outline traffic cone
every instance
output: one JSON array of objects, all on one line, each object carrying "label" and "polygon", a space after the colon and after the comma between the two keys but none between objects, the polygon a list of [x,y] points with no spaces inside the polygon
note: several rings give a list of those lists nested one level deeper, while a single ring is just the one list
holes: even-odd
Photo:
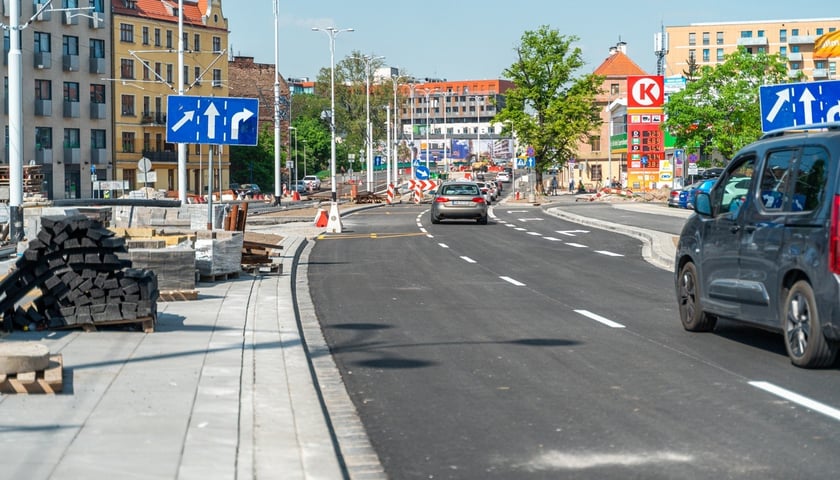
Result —
[{"label": "traffic cone", "polygon": [[315,226],[320,228],[327,227],[329,218],[326,210],[321,208],[316,212],[315,221],[314,219]]},{"label": "traffic cone", "polygon": [[292,195],[292,200],[295,201],[300,201],[301,199],[300,195],[298,191],[294,191]]}]

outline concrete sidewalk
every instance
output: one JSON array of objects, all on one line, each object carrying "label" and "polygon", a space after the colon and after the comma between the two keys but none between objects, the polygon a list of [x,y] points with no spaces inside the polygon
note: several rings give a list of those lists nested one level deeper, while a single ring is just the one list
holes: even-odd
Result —
[{"label": "concrete sidewalk", "polygon": [[64,361],[64,390],[58,395],[20,394],[0,396],[0,444],[4,452],[0,479],[251,479],[268,478],[301,479],[385,478],[382,467],[368,441],[322,336],[310,302],[305,271],[296,272],[299,257],[307,260],[313,237],[322,229],[299,223],[258,226],[255,230],[283,235],[282,275],[242,275],[237,279],[199,285],[199,300],[179,302],[159,302],[156,331],[150,334],[118,329],[86,333],[76,330],[11,333],[1,341],[35,341],[48,346],[52,354],[61,353]]}]

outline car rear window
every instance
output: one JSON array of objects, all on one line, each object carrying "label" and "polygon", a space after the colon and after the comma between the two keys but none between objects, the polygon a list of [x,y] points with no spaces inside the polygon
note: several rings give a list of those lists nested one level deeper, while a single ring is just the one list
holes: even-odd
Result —
[{"label": "car rear window", "polygon": [[473,185],[452,185],[448,186],[444,186],[442,189],[442,194],[447,195],[478,195],[478,189]]}]

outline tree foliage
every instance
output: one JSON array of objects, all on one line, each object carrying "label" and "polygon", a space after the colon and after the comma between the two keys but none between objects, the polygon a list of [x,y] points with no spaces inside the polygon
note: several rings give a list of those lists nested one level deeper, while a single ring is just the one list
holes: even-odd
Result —
[{"label": "tree foliage", "polygon": [[563,165],[576,154],[579,143],[588,139],[590,132],[594,131],[601,125],[600,110],[595,101],[604,78],[593,74],[576,76],[576,72],[585,65],[580,48],[572,46],[578,37],[562,35],[556,30],[543,26],[536,31],[526,31],[521,38],[521,42],[515,49],[517,60],[503,72],[503,77],[514,82],[514,88],[506,90],[506,104],[494,118],[493,123],[503,123],[505,133],[514,130],[521,145],[531,146],[534,150],[538,175],[554,165]]},{"label": "tree foliage", "polygon": [[700,68],[696,80],[688,83],[685,90],[671,95],[665,106],[666,120],[663,126],[674,135],[679,146],[684,146],[691,152],[708,145],[726,158],[730,158],[741,148],[759,138],[762,133],[759,100],[759,85],[786,83],[788,79],[786,63],[777,54],[749,53],[741,46],[737,51],[725,56],[724,62],[715,66],[704,66]]}]

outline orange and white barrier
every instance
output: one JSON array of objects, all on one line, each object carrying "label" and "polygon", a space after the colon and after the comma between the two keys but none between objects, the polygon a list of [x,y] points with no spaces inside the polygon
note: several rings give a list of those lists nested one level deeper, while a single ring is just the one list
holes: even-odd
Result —
[{"label": "orange and white barrier", "polygon": [[393,184],[394,183],[389,183],[388,185],[386,197],[386,201],[388,205],[390,205],[394,203],[395,192],[395,188]]}]

